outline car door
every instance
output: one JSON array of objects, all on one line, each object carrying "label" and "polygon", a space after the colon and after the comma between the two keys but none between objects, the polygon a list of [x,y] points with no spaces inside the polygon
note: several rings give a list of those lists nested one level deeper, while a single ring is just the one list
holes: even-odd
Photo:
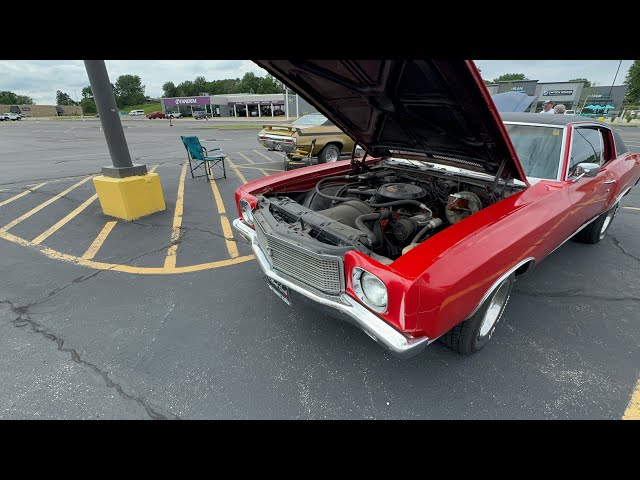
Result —
[{"label": "car door", "polygon": [[580,163],[594,163],[600,165],[599,171],[595,177],[583,177],[569,185],[569,195],[572,206],[571,218],[575,227],[580,227],[606,210],[612,189],[615,180],[612,175],[609,168],[611,162],[606,162],[612,155],[610,143],[604,135],[609,133],[597,126],[581,126],[572,128],[571,143],[567,175],[570,182],[576,167]]}]

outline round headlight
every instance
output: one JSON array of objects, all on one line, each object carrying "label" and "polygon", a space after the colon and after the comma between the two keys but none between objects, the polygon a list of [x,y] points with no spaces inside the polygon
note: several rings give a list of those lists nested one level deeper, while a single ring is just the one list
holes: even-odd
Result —
[{"label": "round headlight", "polygon": [[363,292],[371,304],[379,308],[384,308],[387,306],[388,298],[386,287],[382,281],[375,276],[365,271],[362,275],[360,280]]},{"label": "round headlight", "polygon": [[242,214],[242,216],[245,222],[251,225],[254,225],[254,219],[252,213],[252,209],[249,203],[245,199],[241,199],[240,202],[240,206]]}]

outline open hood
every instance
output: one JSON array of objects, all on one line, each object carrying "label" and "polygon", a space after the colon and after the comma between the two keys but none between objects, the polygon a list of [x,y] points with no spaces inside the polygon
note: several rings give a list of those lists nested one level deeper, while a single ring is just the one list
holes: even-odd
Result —
[{"label": "open hood", "polygon": [[506,178],[514,178],[527,182],[525,175],[494,105],[473,62],[461,60],[256,60],[255,62],[303,97],[325,115],[373,156],[402,156],[405,152],[431,157],[430,161]]}]

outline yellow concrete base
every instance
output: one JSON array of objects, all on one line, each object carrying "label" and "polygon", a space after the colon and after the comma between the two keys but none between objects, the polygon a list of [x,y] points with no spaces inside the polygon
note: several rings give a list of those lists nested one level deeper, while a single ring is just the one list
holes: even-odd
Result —
[{"label": "yellow concrete base", "polygon": [[96,176],[93,180],[103,212],[107,215],[128,221],[137,219],[166,209],[159,176],[157,173],[149,173],[143,176],[134,176],[123,178],[115,178],[102,176]]}]

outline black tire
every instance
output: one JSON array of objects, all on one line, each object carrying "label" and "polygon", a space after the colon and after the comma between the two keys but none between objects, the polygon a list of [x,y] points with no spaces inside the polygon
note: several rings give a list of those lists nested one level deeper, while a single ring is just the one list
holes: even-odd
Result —
[{"label": "black tire", "polygon": [[617,212],[619,204],[617,204],[601,215],[588,226],[581,231],[576,235],[575,239],[583,243],[591,244],[595,244],[603,239],[613,220]]},{"label": "black tire", "polygon": [[340,151],[339,147],[335,144],[327,144],[318,155],[318,163],[331,163],[336,161],[340,159]]},{"label": "black tire", "polygon": [[[515,281],[515,275],[512,274],[499,284],[487,298],[476,312],[471,317],[457,325],[440,338],[442,342],[460,354],[470,354],[478,351],[484,347],[492,337],[496,327],[503,315],[509,300]],[[488,314],[491,306],[493,309],[493,314]],[[486,316],[487,323],[484,322]]]}]

